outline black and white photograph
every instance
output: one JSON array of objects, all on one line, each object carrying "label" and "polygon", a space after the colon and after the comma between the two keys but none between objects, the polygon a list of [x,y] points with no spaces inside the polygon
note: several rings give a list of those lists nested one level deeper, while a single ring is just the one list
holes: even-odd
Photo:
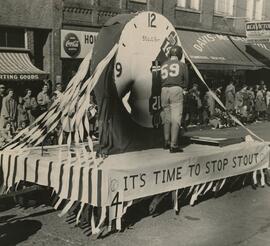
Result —
[{"label": "black and white photograph", "polygon": [[270,246],[270,0],[0,0],[0,246],[195,246]]}]

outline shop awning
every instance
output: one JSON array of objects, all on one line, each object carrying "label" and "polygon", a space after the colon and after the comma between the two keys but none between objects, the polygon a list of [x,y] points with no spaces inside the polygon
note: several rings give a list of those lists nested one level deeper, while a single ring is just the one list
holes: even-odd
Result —
[{"label": "shop awning", "polygon": [[[259,68],[269,68],[266,64],[260,61],[261,60],[255,57],[257,56],[254,56],[248,52],[248,46],[249,46],[246,38],[245,37],[233,36],[229,36],[229,37],[233,43],[239,49],[240,49],[243,54],[250,60]],[[270,51],[269,54],[270,56]]]},{"label": "shop awning", "polygon": [[192,60],[199,68],[207,70],[222,70],[226,69],[231,70],[251,70],[258,69],[258,67],[234,45],[228,36],[224,35],[208,33],[187,31],[183,30],[177,30],[178,34],[184,48]]},{"label": "shop awning", "polygon": [[248,54],[249,54],[270,68],[270,43],[258,43],[254,44],[247,44],[246,46],[246,50]]},{"label": "shop awning", "polygon": [[24,80],[22,81],[41,80],[47,78],[48,75],[49,74],[39,69],[33,65],[29,57],[28,53],[24,52],[0,52],[0,81],[8,81],[13,80],[17,81]]}]

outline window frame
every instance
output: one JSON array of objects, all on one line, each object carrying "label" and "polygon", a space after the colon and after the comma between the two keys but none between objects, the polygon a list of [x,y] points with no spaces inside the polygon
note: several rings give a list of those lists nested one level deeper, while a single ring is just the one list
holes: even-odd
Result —
[{"label": "window frame", "polygon": [[[0,31],[4,32],[4,37],[5,41],[4,45],[1,45],[0,43],[0,48],[2,48],[7,49],[5,48],[12,49],[27,49],[27,38],[26,29],[16,28],[11,28],[3,26],[0,26]],[[22,35],[17,37],[20,38],[21,43],[18,44],[20,45],[15,45],[9,46],[10,41],[9,40],[9,36],[17,32],[18,34],[18,31],[23,31],[20,34]]]},{"label": "window frame", "polygon": [[[234,15],[235,9],[234,11],[235,7],[235,1],[237,0],[229,0],[229,2],[228,2],[225,0],[215,0],[214,11],[214,15],[219,16],[226,16],[233,17]],[[220,11],[221,7],[220,9],[219,5],[222,2],[220,1],[224,1],[225,5],[225,11]],[[217,4],[218,2],[219,4]]]},{"label": "window frame", "polygon": [[[178,9],[179,9],[192,12],[201,12],[202,0],[183,0],[177,0],[176,7]],[[190,6],[192,6],[192,1],[198,1],[198,8],[194,8]],[[182,4],[178,4],[180,3],[180,1],[182,2]]]}]

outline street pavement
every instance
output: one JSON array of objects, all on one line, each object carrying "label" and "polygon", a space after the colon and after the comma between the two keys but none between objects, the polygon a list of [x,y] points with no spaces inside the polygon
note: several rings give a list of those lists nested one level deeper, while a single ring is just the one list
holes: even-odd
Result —
[{"label": "street pavement", "polygon": [[[256,187],[246,186],[232,192],[227,192],[217,197],[212,197],[199,202],[196,206],[183,205],[179,214],[177,216],[174,211],[168,207],[157,216],[139,215],[140,209],[132,209],[132,217],[136,217],[138,212],[138,221],[122,232],[115,233],[101,239],[96,239],[96,237],[87,235],[87,228],[83,229],[67,222],[67,218],[58,218],[59,211],[54,211],[51,207],[43,205],[36,208],[31,207],[26,209],[18,206],[4,209],[0,212],[0,246],[11,245],[34,245],[38,246],[45,245],[55,246],[62,245],[94,245],[101,246],[105,245],[116,246],[150,245],[183,246],[228,246],[232,245],[243,246],[265,246],[270,245],[270,187]],[[238,128],[218,129],[217,130],[196,128],[188,131],[186,135],[221,137],[243,137],[248,134],[244,129]],[[266,122],[253,123],[249,128],[266,141],[270,141],[270,123]]]}]

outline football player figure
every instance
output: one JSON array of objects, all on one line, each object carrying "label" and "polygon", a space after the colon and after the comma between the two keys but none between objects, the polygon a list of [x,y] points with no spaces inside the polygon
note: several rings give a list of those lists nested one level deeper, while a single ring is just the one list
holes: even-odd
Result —
[{"label": "football player figure", "polygon": [[188,72],[187,65],[181,61],[183,54],[183,49],[179,46],[173,46],[170,50],[169,59],[164,62],[161,67],[161,103],[164,113],[164,149],[170,149],[171,153],[179,152],[183,152],[178,143],[178,138],[182,115],[183,107],[183,91],[187,88],[188,84]]}]

